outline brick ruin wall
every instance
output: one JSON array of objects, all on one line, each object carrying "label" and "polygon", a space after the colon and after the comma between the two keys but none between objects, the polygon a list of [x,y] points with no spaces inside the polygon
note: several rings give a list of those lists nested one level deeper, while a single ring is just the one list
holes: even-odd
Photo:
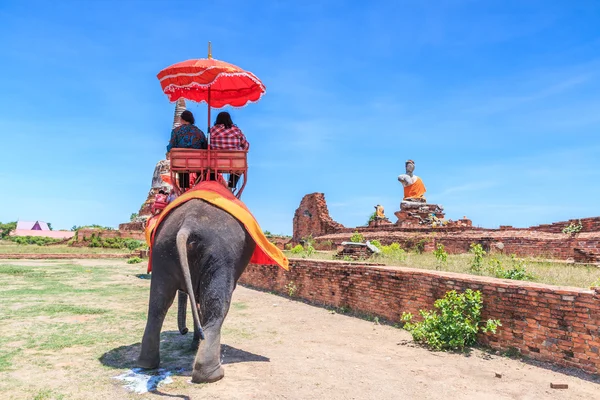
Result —
[{"label": "brick ruin wall", "polygon": [[[394,224],[375,227],[366,227],[348,228],[334,221],[328,212],[323,193],[313,193],[304,197],[294,216],[294,242],[298,242],[301,238],[311,235],[317,239],[317,244],[325,242],[339,245],[343,241],[348,241],[354,231],[358,231],[368,240],[378,240],[383,244],[398,243],[406,249],[412,249],[417,242],[424,241],[426,251],[432,251],[438,243],[443,244],[449,253],[464,253],[469,251],[471,243],[480,243],[486,251],[517,255],[523,257],[541,257],[585,263],[600,263],[600,217],[576,219],[526,228],[514,228],[506,225],[498,229],[490,229],[467,227],[447,227],[441,228],[419,227],[401,227]],[[562,230],[571,224],[581,222],[582,227],[580,233],[573,235],[563,234]]]},{"label": "brick ruin wall", "polygon": [[600,217],[590,217],[592,218],[573,219],[571,220],[558,222],[550,224],[545,224],[531,227],[526,229],[536,231],[554,233],[562,233],[563,229],[571,224],[577,224],[580,222],[582,226],[581,232],[600,232]]},{"label": "brick ruin wall", "polygon": [[337,232],[342,229],[344,229],[343,225],[336,222],[330,217],[325,198],[323,193],[312,193],[304,196],[298,208],[295,212],[293,222],[293,241],[298,242],[303,238],[311,235],[314,237]]},{"label": "brick ruin wall", "polygon": [[360,265],[334,261],[304,260],[292,259],[290,263],[290,271],[285,271],[277,267],[250,264],[240,279],[241,284],[283,294],[287,293],[285,285],[293,281],[297,288],[294,297],[316,304],[337,307],[348,307],[353,311],[383,318],[391,322],[398,322],[403,312],[409,312],[417,316],[420,309],[432,309],[434,301],[450,290],[462,291],[468,288],[482,291],[484,301],[483,318],[499,319],[502,324],[496,335],[480,334],[479,339],[481,343],[502,351],[516,349],[522,354],[537,360],[551,362],[562,366],[578,368],[592,374],[600,374],[600,287],[593,290],[561,287],[518,281],[512,281],[454,273],[372,265]]},{"label": "brick ruin wall", "polygon": [[[447,252],[451,254],[458,254],[468,252],[472,243],[480,243],[484,250],[491,253],[512,254],[522,257],[541,257],[550,259],[565,260],[586,263],[595,263],[600,261],[600,233],[583,233],[572,236],[564,234],[553,234],[537,232],[482,230],[448,231],[441,229],[423,231],[362,231],[361,233],[366,240],[377,240],[386,245],[396,242],[400,244],[403,249],[412,250],[419,241],[424,242],[425,251],[433,251],[437,244],[442,244]],[[318,236],[317,241],[330,241],[336,244],[349,240],[351,232]]]}]

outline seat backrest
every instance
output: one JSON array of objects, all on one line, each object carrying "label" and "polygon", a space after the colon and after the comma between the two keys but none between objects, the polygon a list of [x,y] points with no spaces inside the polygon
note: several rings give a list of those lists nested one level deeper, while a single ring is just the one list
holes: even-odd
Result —
[{"label": "seat backrest", "polygon": [[247,169],[247,151],[218,150],[182,149],[172,149],[170,153],[170,158],[171,170],[177,172],[182,172],[186,171],[190,172],[207,170],[209,168],[214,171],[225,170],[242,171]]}]

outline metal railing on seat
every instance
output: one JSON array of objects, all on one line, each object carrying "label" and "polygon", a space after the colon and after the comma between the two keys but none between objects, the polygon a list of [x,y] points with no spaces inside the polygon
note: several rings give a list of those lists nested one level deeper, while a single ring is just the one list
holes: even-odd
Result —
[{"label": "metal railing on seat", "polygon": [[[247,165],[247,151],[209,149],[205,150],[193,149],[172,149],[170,153],[171,175],[171,179],[178,194],[180,194],[187,188],[182,188],[177,178],[177,175],[188,174],[196,174],[195,183],[205,180],[214,180],[221,181],[230,188],[236,197],[240,198],[247,181],[248,166]],[[228,175],[226,181],[224,174]]]}]

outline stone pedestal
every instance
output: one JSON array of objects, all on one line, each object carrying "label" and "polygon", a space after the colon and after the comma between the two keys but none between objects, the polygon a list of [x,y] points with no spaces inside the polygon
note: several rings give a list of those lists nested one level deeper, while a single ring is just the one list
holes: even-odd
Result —
[{"label": "stone pedestal", "polygon": [[444,219],[443,206],[421,202],[403,201],[400,206],[400,211],[394,212],[399,221],[396,222],[396,226],[407,227],[431,226],[425,222],[433,215],[440,220]]},{"label": "stone pedestal", "polygon": [[387,218],[383,218],[385,219],[376,219],[369,222],[368,227],[370,228],[374,228],[378,227],[383,226],[393,225],[389,219]]},{"label": "stone pedestal", "polygon": [[353,243],[346,242],[342,243],[343,247],[335,256],[336,259],[340,259],[363,260],[369,259],[374,253],[374,252],[369,245],[362,243]]}]

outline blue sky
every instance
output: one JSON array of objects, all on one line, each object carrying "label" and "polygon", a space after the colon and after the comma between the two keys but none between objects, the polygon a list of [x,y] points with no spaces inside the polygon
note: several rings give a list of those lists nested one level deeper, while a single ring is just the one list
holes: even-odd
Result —
[{"label": "blue sky", "polygon": [[[0,3],[0,131],[2,150],[0,221],[41,219],[61,228],[93,223],[112,226],[128,220],[146,198],[154,166],[164,156],[174,109],[162,92],[156,74],[166,66],[188,59],[205,57],[208,39],[213,42],[213,56],[254,72],[268,89],[261,102],[231,112],[251,143],[249,180],[243,198],[263,228],[274,232],[291,234],[293,214],[304,193],[324,192],[333,218],[350,227],[364,224],[376,203],[381,203],[390,217],[399,207],[403,189],[397,180],[407,158],[416,160],[416,173],[426,182],[428,201],[444,205],[448,218],[470,217],[476,226],[495,227],[499,225],[524,226],[600,214],[600,2],[596,1],[337,1],[145,1],[27,2],[6,0]],[[191,105],[201,128],[205,131],[206,105]]]}]

